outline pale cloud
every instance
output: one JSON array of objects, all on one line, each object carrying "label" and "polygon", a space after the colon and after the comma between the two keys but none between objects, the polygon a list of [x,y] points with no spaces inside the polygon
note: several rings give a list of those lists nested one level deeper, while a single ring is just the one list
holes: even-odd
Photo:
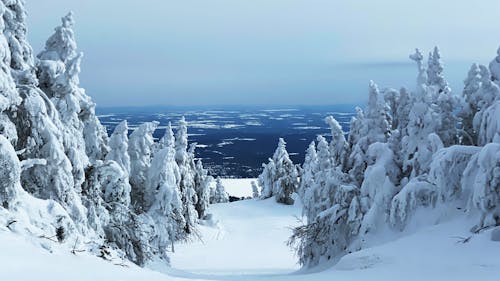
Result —
[{"label": "pale cloud", "polygon": [[334,103],[359,102],[365,100],[368,79],[374,79],[393,88],[414,83],[414,70],[406,64],[408,55],[416,46],[428,51],[435,45],[439,45],[444,59],[449,67],[446,74],[455,88],[460,88],[468,66],[472,62],[487,63],[495,54],[499,43],[500,26],[497,21],[500,1],[490,0],[472,2],[445,0],[398,1],[394,0],[334,1],[257,0],[183,1],[147,0],[135,1],[113,0],[28,0],[30,30],[29,37],[37,52],[67,10],[74,10],[77,23],[75,29],[79,47],[85,54],[82,77],[82,84],[98,104],[106,105],[177,104],[225,104]]}]

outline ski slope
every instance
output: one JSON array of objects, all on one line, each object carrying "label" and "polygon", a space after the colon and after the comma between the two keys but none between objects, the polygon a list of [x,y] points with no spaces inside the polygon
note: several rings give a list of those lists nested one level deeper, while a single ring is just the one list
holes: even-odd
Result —
[{"label": "ski slope", "polygon": [[[141,268],[129,263],[125,266],[103,260],[87,253],[71,254],[69,249],[53,246],[50,253],[41,246],[44,242],[34,238],[30,239],[2,229],[0,233],[0,280],[74,281],[101,280],[111,281],[216,280],[277,280],[296,280],[319,281],[336,280],[347,281],[382,280],[386,281],[449,280],[458,281],[465,280],[498,281],[500,274],[500,242],[491,241],[492,229],[473,236],[468,229],[472,222],[461,219],[429,227],[384,244],[344,256],[336,266],[317,272],[307,272],[299,269],[293,254],[285,244],[291,232],[290,227],[298,223],[295,217],[300,215],[300,206],[288,206],[276,204],[273,199],[261,200],[250,200],[211,205],[212,224],[200,226],[200,240],[195,239],[189,243],[178,243],[171,257],[172,268],[153,263],[147,268]],[[250,180],[223,180],[229,194],[241,196],[251,194]],[[470,238],[467,243],[461,243],[459,237]]]}]

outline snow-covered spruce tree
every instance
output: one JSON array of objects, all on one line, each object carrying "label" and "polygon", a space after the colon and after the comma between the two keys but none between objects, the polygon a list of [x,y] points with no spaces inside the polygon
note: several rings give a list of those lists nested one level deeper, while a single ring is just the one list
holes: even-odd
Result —
[{"label": "snow-covered spruce tree", "polygon": [[500,45],[497,50],[497,56],[491,61],[489,65],[489,69],[491,73],[491,77],[494,82],[498,84],[496,85],[500,84]]},{"label": "snow-covered spruce tree", "polygon": [[461,136],[462,138],[461,142],[464,144],[475,145],[477,141],[477,133],[475,130],[473,123],[474,117],[479,110],[478,106],[480,98],[477,94],[481,86],[481,79],[480,70],[477,64],[473,63],[468,73],[467,77],[464,81],[464,88],[462,94],[464,99],[461,110],[459,114],[460,118],[461,118],[462,128]]},{"label": "snow-covered spruce tree", "polygon": [[437,46],[429,54],[427,68],[426,73],[427,71],[427,87],[435,87],[433,94],[437,95],[441,93],[451,92],[447,82],[444,78],[442,73],[444,69],[443,65],[442,65],[440,52]]},{"label": "snow-covered spruce tree", "polygon": [[2,82],[0,86],[0,134],[4,135],[13,145],[16,145],[18,139],[16,125],[10,120],[15,118],[15,107],[21,103],[21,99],[19,96],[13,76],[15,76],[14,70],[11,70],[11,63],[16,60],[11,58],[12,51],[9,47],[9,43],[10,36],[7,36],[13,32],[9,30],[9,20],[5,21],[3,16],[7,16],[11,11],[5,7],[4,3],[0,1],[0,35],[2,39],[0,42],[0,49],[3,50],[0,56],[0,65],[3,70],[0,74],[0,79]]},{"label": "snow-covered spruce tree", "polygon": [[391,132],[399,127],[399,112],[398,114],[399,104],[400,92],[395,89],[389,88],[381,90],[381,94],[383,95],[383,99],[386,104],[388,109],[388,113],[387,116],[391,125]]},{"label": "snow-covered spruce tree", "polygon": [[265,199],[273,196],[273,184],[276,171],[275,170],[275,164],[273,159],[269,158],[267,164],[263,163],[262,165],[263,169],[262,173],[258,176],[258,185],[261,189],[260,195],[262,199]]},{"label": "snow-covered spruce tree", "polygon": [[196,162],[194,169],[194,188],[197,196],[197,200],[195,206],[195,208],[198,214],[198,219],[204,219],[207,213],[207,210],[210,203],[210,184],[213,180],[212,176],[208,176],[208,171],[203,167],[202,160],[198,159]]},{"label": "snow-covered spruce tree", "polygon": [[478,209],[481,213],[479,221],[471,230],[478,231],[486,227],[500,225],[500,142],[486,144],[477,154],[472,157],[463,174],[462,187],[465,191],[472,189],[471,207]]},{"label": "snow-covered spruce tree", "polygon": [[321,212],[332,206],[330,194],[333,190],[329,188],[333,185],[338,185],[339,181],[341,181],[341,175],[339,175],[338,170],[334,167],[328,142],[323,136],[317,136],[317,160],[315,171],[312,177],[314,180],[309,188],[305,190],[303,202],[303,214],[312,220]]},{"label": "snow-covered spruce tree", "polygon": [[[86,169],[86,179],[82,185],[82,201],[87,210],[87,215],[89,226],[97,232],[100,236],[104,236],[104,226],[109,223],[109,211],[104,207],[103,192],[103,185],[108,185],[104,188],[115,188],[116,182],[120,183],[124,179],[116,178],[117,174],[111,167],[107,167],[100,161],[94,165],[90,166]],[[110,164],[114,164],[118,171],[122,172],[121,168],[117,167],[116,162],[112,161]]]},{"label": "snow-covered spruce tree", "polygon": [[394,156],[393,152],[389,147],[387,143],[382,143],[378,142],[371,145],[368,150],[368,156],[373,162],[369,165],[365,171],[364,181],[361,186],[361,196],[360,201],[362,210],[364,214],[361,232],[363,234],[374,231],[379,227],[384,225],[388,219],[392,198],[398,191],[395,185],[397,183],[399,174],[398,171],[399,169],[394,162]]},{"label": "snow-covered spruce tree", "polygon": [[112,160],[116,162],[122,168],[125,173],[130,174],[130,168],[131,170],[130,161],[130,157],[128,151],[128,124],[126,120],[124,120],[117,125],[114,130],[109,140],[109,144],[110,150],[106,156],[106,160]]},{"label": "snow-covered spruce tree", "polygon": [[[426,180],[435,186],[436,194],[437,198],[428,198],[434,200],[438,203],[444,203],[455,202],[455,206],[462,209],[467,209],[469,191],[462,188],[463,175],[466,168],[472,157],[479,152],[480,148],[475,146],[468,146],[457,145],[441,149],[434,153],[430,165],[428,176]],[[418,199],[418,195],[413,198]]]},{"label": "snow-covered spruce tree", "polygon": [[144,198],[147,176],[147,172],[150,166],[153,145],[154,141],[153,137],[153,133],[156,129],[159,123],[155,121],[151,122],[142,123],[138,128],[134,130],[130,136],[129,141],[128,151],[130,159],[130,182],[132,189],[131,195],[132,205],[140,212],[146,211],[142,208],[145,205]]},{"label": "snow-covered spruce tree", "polygon": [[194,206],[197,201],[197,196],[194,187],[194,171],[191,165],[191,155],[193,154],[188,152],[188,145],[187,122],[183,116],[179,122],[179,124],[175,138],[175,142],[174,146],[175,150],[175,158],[179,168],[180,177],[179,182],[179,186],[181,194],[181,198],[183,207],[183,215],[186,221],[185,232],[187,234],[191,234],[194,230],[198,215]]},{"label": "snow-covered spruce tree", "polygon": [[451,90],[442,73],[443,69],[442,63],[440,57],[439,49],[435,46],[433,53],[429,55],[429,60],[427,72],[428,74],[427,88],[431,95],[433,100],[434,111],[436,112],[437,131],[435,132],[441,139],[445,146],[449,146],[458,143],[458,132],[456,128],[457,127],[458,119],[454,111],[457,107],[459,102],[458,98],[452,94]]},{"label": "snow-covered spruce tree", "polygon": [[[410,94],[404,87],[400,89],[399,93],[396,94],[394,90],[389,89],[390,94],[386,93],[384,95],[384,100],[390,105],[391,109],[391,119],[392,123],[391,130],[391,134],[387,141],[390,149],[394,152],[400,152],[402,149],[402,137],[408,135],[409,114],[411,111],[411,107],[412,107]],[[398,167],[402,167],[404,159],[401,153],[394,153],[394,161]]]},{"label": "snow-covered spruce tree", "polygon": [[[40,88],[44,91],[54,104],[60,115],[62,121],[64,125],[63,129],[68,131],[64,133],[65,148],[75,169],[83,170],[84,166],[88,165],[88,159],[73,159],[76,157],[81,157],[86,158],[85,149],[85,144],[83,138],[83,122],[79,119],[80,107],[80,102],[83,91],[78,86],[79,81],[80,63],[83,53],[77,53],[77,45],[74,37],[73,28],[74,20],[71,12],[62,18],[62,25],[55,28],[55,33],[46,41],[45,48],[38,56],[37,67],[37,74],[40,84]],[[79,168],[78,165],[84,165]]]},{"label": "snow-covered spruce tree", "polygon": [[[295,248],[300,258],[299,262],[306,266],[314,266],[324,261],[335,260],[352,250],[351,243],[359,232],[362,216],[359,198],[359,188],[354,185],[347,183],[349,177],[342,170],[342,162],[338,156],[347,153],[347,145],[339,126],[332,126],[334,137],[329,145],[323,136],[318,136],[317,152],[313,141],[309,147],[306,156],[307,162],[304,163],[301,184],[304,191],[301,197],[303,206],[303,213],[307,218],[306,224],[294,229],[289,245]],[[327,123],[333,125],[337,123],[334,119],[328,118]]]},{"label": "snow-covered spruce tree", "polygon": [[216,181],[216,185],[214,195],[213,202],[211,203],[225,203],[229,202],[229,197],[223,185],[220,177],[217,177]]},{"label": "snow-covered spruce tree", "polygon": [[430,209],[427,214],[429,223],[438,222],[443,213],[460,215],[456,208],[464,209],[473,214],[476,209],[481,215],[473,231],[500,224],[499,202],[500,194],[500,153],[497,145],[500,141],[500,103],[496,81],[485,66],[473,67],[465,81],[465,105],[460,117],[465,119],[461,128],[466,132],[473,132],[470,143],[477,143],[485,147],[457,145],[458,105],[443,76],[439,53],[436,48],[430,56],[427,68],[423,65],[423,55],[418,51],[409,57],[417,62],[418,72],[416,92],[408,92],[403,88],[398,94],[392,90],[384,90],[384,101],[374,97],[378,95],[375,85],[371,83],[369,104],[364,113],[359,109],[356,117],[352,119],[348,145],[350,155],[345,172],[349,172],[350,178],[343,174],[325,139],[319,136],[316,152],[316,171],[310,173],[310,160],[314,147],[309,147],[301,176],[301,186],[306,185],[302,198],[307,224],[295,229],[289,243],[296,247],[301,263],[307,266],[314,266],[326,260],[335,260],[350,251],[360,249],[371,236],[365,235],[391,227],[396,230],[403,230],[408,224],[417,225],[422,222],[413,222],[413,213],[422,208]]},{"label": "snow-covered spruce tree", "polygon": [[327,261],[337,261],[342,256],[350,252],[357,250],[356,246],[352,244],[358,233],[362,215],[360,210],[358,197],[359,189],[353,185],[345,185],[341,184],[334,187],[335,191],[335,197],[331,199],[334,203],[331,207],[321,212],[316,216],[308,219],[308,223],[293,230],[292,236],[287,244],[295,249],[299,257],[299,263],[307,267],[312,267]]},{"label": "snow-covered spruce tree", "polygon": [[[437,105],[432,102],[437,101],[439,95],[444,95],[448,89],[439,75],[440,63],[435,63],[434,67],[438,69],[427,73],[434,75],[433,80],[435,84],[430,84],[426,79],[427,75],[423,75],[424,68],[422,64],[422,57],[418,49],[416,53],[409,57],[417,62],[419,74],[417,81],[417,90],[412,97],[413,104],[409,112],[407,128],[401,136],[401,144],[403,168],[402,166],[403,177],[415,177],[426,172],[429,167],[423,167],[419,164],[426,161],[420,158],[428,159],[429,155],[427,152],[428,134],[440,132],[440,122],[441,118],[436,110]],[[454,129],[456,124],[450,126]],[[432,54],[430,60],[432,63]],[[418,83],[426,83],[419,85]]]},{"label": "snow-covered spruce tree", "polygon": [[[144,265],[149,259],[165,257],[167,243],[185,237],[192,229],[197,216],[194,207],[197,197],[195,191],[168,197],[169,189],[159,189],[148,203],[148,210],[144,208],[144,196],[135,196],[136,209],[131,206],[131,187],[129,181],[135,183],[134,191],[145,192],[153,144],[152,133],[156,124],[146,124],[132,135],[128,146],[126,122],[120,124],[112,135],[109,149],[107,133],[95,115],[95,106],[79,84],[80,62],[83,56],[77,50],[73,29],[74,21],[71,13],[62,18],[62,23],[47,41],[44,49],[35,60],[32,50],[26,39],[26,13],[23,0],[0,0],[0,65],[3,70],[0,74],[0,159],[1,165],[0,208],[9,207],[15,202],[17,208],[11,215],[21,214],[19,219],[27,222],[27,233],[53,233],[63,226],[67,239],[91,240],[100,245],[109,246],[139,265]],[[24,219],[23,208],[29,208],[31,197],[26,191],[41,199],[34,207],[47,205],[50,213],[40,210],[40,217],[30,217],[29,221]],[[183,150],[187,156],[184,175],[198,173],[204,176],[200,162],[196,171],[193,150],[187,151],[187,133]],[[175,191],[186,185],[195,186],[187,176],[182,183],[180,176],[175,182]],[[195,213],[187,219],[191,224],[187,230],[183,223],[186,208]],[[167,163],[177,164],[172,146]],[[164,142],[167,146],[174,143],[170,129]],[[161,211],[167,210],[166,202],[170,202],[170,217]],[[166,164],[165,172],[170,175],[170,166]],[[186,205],[181,198],[191,198]],[[84,246],[91,251],[93,246]],[[164,198],[174,198],[169,201]]]},{"label": "snow-covered spruce tree", "polygon": [[500,95],[499,95],[496,102],[486,109],[482,115],[482,118],[479,129],[479,134],[478,143],[485,144],[492,142],[500,142]]},{"label": "snow-covered spruce tree", "polygon": [[[130,158],[128,152],[128,138],[127,136],[128,128],[126,119],[120,123],[115,129],[109,141],[110,151],[106,156],[106,161],[97,160],[90,166],[86,169],[86,180],[83,185],[82,192],[84,196],[84,202],[88,210],[89,220],[92,224],[99,220],[110,242],[123,237],[122,231],[129,232],[133,229],[116,228],[115,225],[124,224],[130,219],[129,209],[131,200],[131,187],[129,182],[130,166]],[[124,246],[129,242],[123,241],[117,242],[129,257],[133,256],[130,246]]]},{"label": "snow-covered spruce tree", "polygon": [[186,121],[184,115],[179,122],[179,125],[176,133],[174,146],[176,151],[176,155],[175,156],[176,160],[179,165],[183,165],[186,164],[188,156],[187,152],[188,146],[187,121],[186,123]]},{"label": "snow-covered spruce tree", "polygon": [[[480,207],[485,197],[480,197],[479,203],[467,206],[467,202],[473,202],[470,196],[481,180],[476,180],[475,176],[480,166],[477,161],[479,148],[472,146],[452,146],[442,149],[443,145],[439,137],[431,131],[436,127],[434,122],[442,120],[438,118],[429,118],[420,123],[420,129],[427,127],[427,140],[421,142],[414,158],[413,165],[414,170],[413,177],[410,181],[393,200],[391,212],[391,224],[400,229],[404,228],[410,219],[413,211],[420,207],[433,207],[437,204],[449,204],[454,201],[454,205],[472,211],[475,207],[482,210],[483,214],[489,213]],[[464,102],[460,116],[463,120],[462,125],[463,135],[462,142],[469,144],[487,144],[495,141],[495,136],[500,135],[498,123],[498,112],[494,102],[498,97],[498,86],[492,81],[488,69],[484,66],[472,65],[467,78],[464,82]],[[484,215],[476,229],[482,228]],[[430,110],[430,114],[443,114],[434,110]],[[438,102],[433,102],[431,106],[435,106]]]},{"label": "snow-covered spruce tree", "polygon": [[488,70],[485,66],[480,65],[480,72],[482,77],[481,82],[481,87],[479,91],[480,99],[478,103],[479,111],[474,116],[473,125],[478,133],[478,139],[477,141],[478,145],[483,145],[493,141],[494,138],[499,129],[498,120],[500,93],[500,89],[497,84],[490,80],[490,74]]},{"label": "snow-covered spruce tree", "polygon": [[106,140],[107,136],[95,114],[95,106],[91,100],[79,86],[79,79],[80,65],[83,54],[78,52],[73,30],[74,20],[71,12],[62,18],[62,25],[57,27],[54,34],[47,41],[44,50],[38,55],[37,68],[37,75],[40,83],[40,87],[52,101],[60,115],[61,122],[65,125],[61,128],[64,147],[73,167],[74,182],[77,187],[84,181],[84,168],[89,165],[89,155],[92,160],[102,159],[107,152]]},{"label": "snow-covered spruce tree", "polygon": [[300,175],[300,180],[298,190],[298,195],[302,202],[305,202],[305,195],[307,191],[312,187],[315,181],[314,177],[317,171],[318,165],[318,160],[316,150],[316,146],[313,140],[309,145],[308,149],[306,151],[304,163],[303,163]]},{"label": "snow-covered spruce tree", "polygon": [[21,176],[22,187],[35,196],[42,199],[51,199],[61,204],[68,212],[81,232],[86,232],[87,224],[84,207],[79,196],[79,189],[74,181],[72,165],[65,152],[61,130],[63,126],[58,113],[54,106],[43,92],[33,84],[19,85],[18,89],[23,100],[16,112],[16,127],[18,135],[17,149],[22,152],[19,159],[45,159],[47,165],[36,165],[23,170]]},{"label": "snow-covered spruce tree", "polygon": [[331,116],[325,117],[325,121],[329,126],[331,131],[332,139],[330,143],[330,154],[332,158],[333,164],[335,166],[339,166],[343,171],[347,164],[348,148],[348,144],[345,138],[343,129],[338,122]]},{"label": "snow-covered spruce tree", "polygon": [[163,137],[158,141],[156,149],[159,150],[160,150],[167,147],[174,147],[175,143],[175,137],[172,128],[171,122],[168,122],[168,124]]},{"label": "snow-covered spruce tree", "polygon": [[260,191],[255,181],[251,181],[252,193],[252,197],[255,198],[259,198],[260,196]]},{"label": "snow-covered spruce tree", "polygon": [[272,161],[270,160],[268,164],[264,166],[264,170],[259,177],[259,185],[262,187],[261,198],[268,198],[274,195],[276,201],[284,204],[291,205],[295,202],[291,197],[293,193],[297,191],[298,185],[298,172],[296,167],[290,159],[287,151],[286,150],[286,142],[281,138],[279,138],[278,146],[273,156]]},{"label": "snow-covered spruce tree", "polygon": [[414,61],[416,62],[417,66],[418,73],[416,81],[416,84],[415,95],[419,97],[422,97],[427,90],[428,77],[426,71],[426,70],[423,64],[423,56],[419,49],[417,49],[419,48],[415,49],[415,53],[410,55],[409,58]]},{"label": "snow-covered spruce tree", "polygon": [[179,169],[175,160],[175,152],[173,146],[169,146],[162,149],[155,154],[148,172],[147,186],[145,195],[147,204],[145,207],[148,211],[148,214],[152,217],[156,224],[156,231],[157,237],[155,243],[155,247],[166,257],[165,250],[167,246],[180,239],[184,238],[184,229],[186,222],[183,216],[183,209],[179,186],[178,186],[180,178]]},{"label": "snow-covered spruce tree", "polygon": [[407,89],[403,87],[399,92],[399,98],[396,105],[397,108],[394,113],[397,114],[392,116],[393,122],[393,129],[397,129],[400,135],[407,135],[407,129],[409,121],[409,115],[411,110],[412,104],[411,97]]},{"label": "snow-covered spruce tree", "polygon": [[273,157],[275,165],[276,170],[275,179],[273,190],[274,195],[277,202],[289,205],[293,205],[294,201],[291,197],[293,193],[297,191],[298,183],[298,174],[295,166],[289,157],[288,153],[286,150],[286,143],[281,137],[279,140],[278,146]]},{"label": "snow-covered spruce tree", "polygon": [[352,117],[350,124],[350,130],[348,138],[349,148],[350,153],[349,156],[347,169],[352,179],[359,185],[360,185],[363,179],[363,174],[365,167],[364,151],[361,149],[365,146],[366,138],[361,137],[366,136],[367,132],[367,128],[364,124],[365,115],[362,109],[356,106],[356,117]]},{"label": "snow-covered spruce tree", "polygon": [[2,135],[0,135],[0,207],[8,209],[9,207],[14,201],[21,187],[20,182],[21,169],[21,165],[18,159],[14,149],[11,143]]},{"label": "snow-covered spruce tree", "polygon": [[351,120],[352,136],[349,137],[350,141],[350,151],[348,168],[350,175],[356,184],[360,186],[363,180],[364,175],[363,174],[367,164],[366,154],[370,144],[377,142],[386,142],[388,137],[390,136],[390,129],[391,127],[389,115],[389,107],[383,100],[378,89],[378,86],[372,81],[370,81],[369,88],[369,99],[367,107],[364,113],[361,109],[357,109],[358,112],[357,117]]}]

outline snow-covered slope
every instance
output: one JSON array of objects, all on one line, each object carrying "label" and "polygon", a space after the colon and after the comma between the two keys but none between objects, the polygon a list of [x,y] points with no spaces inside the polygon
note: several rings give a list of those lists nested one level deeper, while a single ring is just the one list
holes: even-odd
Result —
[{"label": "snow-covered slope", "polygon": [[[212,205],[211,210],[217,223],[212,226],[205,226],[201,228],[202,241],[177,246],[176,253],[171,255],[172,267],[188,272],[199,273],[189,276],[217,280],[382,280],[386,281],[417,280],[497,280],[500,273],[500,242],[491,241],[491,230],[472,235],[468,226],[475,224],[473,220],[458,219],[437,225],[422,228],[416,233],[397,233],[385,234],[394,237],[393,241],[344,256],[336,265],[319,272],[310,272],[298,270],[297,258],[293,259],[290,250],[285,244],[291,233],[290,227],[298,225],[296,216],[300,216],[301,208],[298,204],[291,206],[279,204],[272,198],[264,200],[248,200],[229,203]],[[225,185],[233,187],[228,190],[247,190],[250,180],[233,180]],[[175,276],[187,276],[178,271]]]},{"label": "snow-covered slope", "polygon": [[[176,244],[176,253],[170,255],[173,269],[156,265],[149,266],[159,270],[144,269],[130,263],[125,267],[86,253],[71,254],[69,249],[53,247],[52,253],[40,247],[35,240],[30,240],[7,231],[0,231],[0,280],[72,280],[76,281],[97,280],[119,280],[123,281],[154,280],[306,280],[314,281],[333,280],[406,280],[440,280],[480,280],[484,281],[497,280],[500,275],[500,242],[491,241],[491,229],[471,236],[467,227],[471,222],[460,219],[421,229],[417,232],[378,246],[344,256],[334,267],[318,272],[301,272],[291,251],[285,244],[292,231],[288,228],[297,224],[295,216],[300,215],[301,209],[299,205],[289,206],[278,204],[273,198],[265,200],[248,200],[229,203],[210,205],[210,211],[214,217],[214,224],[200,227],[201,240],[186,244]],[[223,180],[224,184],[236,190],[249,190],[249,180]],[[468,242],[462,244],[463,238],[469,237]]]},{"label": "snow-covered slope", "polygon": [[297,206],[289,206],[278,204],[273,200],[256,200],[252,199],[230,203],[215,204],[210,207],[214,217],[214,225],[200,226],[201,240],[177,245],[175,254],[171,254],[171,261],[172,267],[195,273],[228,275],[233,274],[256,274],[289,273],[299,268],[292,250],[286,246],[286,241],[291,234],[290,227],[297,225],[297,220],[295,216],[299,216],[301,211]]},{"label": "snow-covered slope", "polygon": [[[257,182],[257,178],[251,178],[235,179],[230,178],[226,179],[223,179],[222,182],[226,192],[231,196],[240,197],[252,197],[252,188],[251,183],[252,181]],[[211,183],[211,184],[214,189],[215,186],[215,181]]]},{"label": "snow-covered slope", "polygon": [[95,256],[84,253],[79,253],[76,255],[71,254],[69,249],[63,250],[57,250],[51,253],[37,245],[31,243],[21,236],[6,232],[0,232],[0,279],[4,281],[9,281],[13,280],[24,281],[36,280],[41,281],[61,281],[72,280],[76,281],[91,280],[120,280],[125,281],[148,280],[153,281],[158,280],[177,280],[163,274],[139,267],[133,264],[128,263],[127,266],[116,265],[110,262],[107,262]]}]

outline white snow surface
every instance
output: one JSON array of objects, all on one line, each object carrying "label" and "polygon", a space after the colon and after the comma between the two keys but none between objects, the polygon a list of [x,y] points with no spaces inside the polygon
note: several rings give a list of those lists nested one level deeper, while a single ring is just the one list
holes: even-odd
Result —
[{"label": "white snow surface", "polygon": [[[257,178],[249,178],[237,179],[229,178],[227,179],[222,179],[222,182],[224,186],[225,190],[230,196],[241,197],[252,197],[253,192],[251,182],[253,181],[257,182]],[[216,183],[214,180],[211,184],[211,187],[214,188]]]},{"label": "white snow surface", "polygon": [[[296,218],[302,212],[298,202],[292,206],[275,203],[274,198],[263,200],[255,199],[211,205],[209,210],[213,215],[213,221],[199,227],[201,240],[195,240],[187,244],[177,243],[176,252],[171,254],[171,268],[158,264],[151,264],[146,268],[141,268],[129,262],[105,261],[92,254],[84,253],[71,254],[68,247],[46,240],[17,235],[4,226],[0,226],[0,280],[74,281],[101,280],[115,281],[198,280],[302,280],[315,281],[338,280],[347,281],[382,280],[386,281],[439,280],[467,281],[471,280],[494,281],[500,276],[500,242],[492,240],[493,232],[498,232],[499,228],[486,230],[478,234],[472,234],[468,228],[475,222],[464,217],[421,229],[415,233],[397,233],[392,241],[345,256],[332,268],[316,268],[314,272],[300,271],[292,252],[285,244],[291,233],[290,227],[298,225]],[[250,183],[253,179],[223,179],[223,183],[231,195],[248,194],[251,190]],[[52,243],[48,251],[39,245]],[[472,237],[465,243],[461,243],[462,238]]]}]

